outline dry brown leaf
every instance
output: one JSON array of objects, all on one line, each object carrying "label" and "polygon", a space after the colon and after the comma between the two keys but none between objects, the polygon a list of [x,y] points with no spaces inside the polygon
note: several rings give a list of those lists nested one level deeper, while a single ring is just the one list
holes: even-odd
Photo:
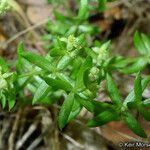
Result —
[{"label": "dry brown leaf", "polygon": [[27,5],[39,6],[46,5],[47,4],[46,0],[19,0],[19,2],[20,2]]},{"label": "dry brown leaf", "polygon": [[43,20],[47,19],[49,17],[53,18],[52,15],[52,9],[48,6],[39,6],[41,7],[35,6],[29,6],[27,9],[27,16],[31,23],[35,24],[41,22]]},{"label": "dry brown leaf", "polygon": [[115,8],[108,9],[104,14],[105,18],[108,18],[113,17],[115,19],[120,19],[121,18],[120,9],[119,7],[113,7]]},{"label": "dry brown leaf", "polygon": [[[142,141],[142,140],[139,136],[135,135],[132,131],[127,128],[125,124],[121,121],[117,122],[113,122],[109,123],[108,124],[103,126],[102,128],[101,126],[102,135],[103,137],[115,145],[118,146],[119,143],[122,142],[134,142],[136,140]],[[142,126],[145,130],[148,136],[150,133],[150,131],[149,122],[147,122],[143,119],[140,119],[140,122]]]},{"label": "dry brown leaf", "polygon": [[1,33],[0,34],[0,55],[2,55],[3,49],[2,50],[1,46],[6,40],[6,37]]}]

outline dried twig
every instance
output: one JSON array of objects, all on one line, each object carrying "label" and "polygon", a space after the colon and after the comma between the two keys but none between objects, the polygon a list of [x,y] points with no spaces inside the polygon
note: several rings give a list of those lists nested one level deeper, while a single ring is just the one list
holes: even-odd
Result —
[{"label": "dried twig", "polygon": [[76,141],[68,135],[60,132],[61,135],[75,146],[79,148],[84,149],[84,145],[81,144]]},{"label": "dried twig", "polygon": [[25,134],[23,136],[17,143],[16,146],[16,150],[20,149],[22,146],[31,135],[36,129],[38,124],[38,123],[37,119],[29,128]]},{"label": "dried twig", "polygon": [[44,137],[40,135],[39,137],[35,139],[32,143],[27,149],[28,150],[32,150],[36,149],[36,148],[42,140],[43,138]]},{"label": "dried twig", "polygon": [[20,108],[16,116],[16,118],[13,126],[12,131],[8,140],[8,150],[13,150],[14,148],[14,139],[15,139],[19,124],[23,109],[21,108]]},{"label": "dried twig", "polygon": [[12,42],[21,36],[34,29],[39,27],[40,26],[41,26],[46,23],[47,23],[48,19],[47,19],[45,20],[44,20],[40,22],[39,23],[29,27],[28,28],[24,30],[19,32],[15,35],[9,39],[4,43],[0,45],[0,47],[4,47],[3,48],[5,47]]}]

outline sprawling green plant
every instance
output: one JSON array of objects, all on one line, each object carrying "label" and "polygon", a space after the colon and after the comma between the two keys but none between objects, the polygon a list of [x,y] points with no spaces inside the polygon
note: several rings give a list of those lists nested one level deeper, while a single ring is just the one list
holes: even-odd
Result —
[{"label": "sprawling green plant", "polygon": [[[88,126],[93,127],[100,126],[112,121],[123,120],[130,129],[136,134],[146,139],[147,136],[144,130],[133,115],[133,111],[138,111],[146,120],[150,121],[150,113],[148,109],[150,106],[150,99],[143,99],[142,94],[146,88],[150,80],[150,76],[141,77],[140,72],[149,64],[150,50],[150,38],[142,33],[136,32],[134,36],[134,45],[140,55],[134,58],[127,58],[120,56],[115,56],[110,53],[110,41],[100,43],[102,42],[93,41],[89,44],[87,36],[91,37],[93,32],[92,33],[87,30],[80,30],[81,28],[84,29],[83,24],[87,23],[94,32],[93,27],[86,21],[87,11],[86,7],[88,6],[87,0],[82,0],[78,14],[71,19],[71,17],[65,16],[55,11],[56,20],[54,29],[51,23],[48,23],[49,34],[46,36],[50,38],[51,42],[48,47],[48,52],[46,56],[42,56],[25,50],[22,42],[18,46],[18,58],[16,64],[16,72],[10,72],[4,60],[0,57],[0,98],[4,109],[8,101],[9,110],[11,110],[17,101],[20,105],[29,103],[36,104],[44,104],[49,105],[55,103],[61,104],[62,99],[63,103],[58,114],[58,124],[60,129],[64,128],[67,123],[76,118],[84,107],[93,114],[93,119],[88,122]],[[132,74],[136,76],[133,89],[125,99],[120,94],[114,79],[113,78],[113,74],[117,72],[128,75]],[[98,92],[101,87],[101,81],[106,81],[107,91],[112,103],[103,102],[98,100]],[[26,93],[30,94],[31,101],[26,99]],[[99,1],[103,3],[107,1]]]}]

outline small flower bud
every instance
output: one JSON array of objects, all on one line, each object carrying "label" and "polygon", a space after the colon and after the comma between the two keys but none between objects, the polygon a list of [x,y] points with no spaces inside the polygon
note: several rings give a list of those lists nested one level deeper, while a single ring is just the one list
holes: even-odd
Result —
[{"label": "small flower bud", "polygon": [[0,78],[0,91],[2,89],[6,89],[7,87],[7,81],[1,77]]},{"label": "small flower bud", "polygon": [[99,69],[96,67],[92,67],[90,71],[89,77],[91,81],[94,81],[98,79],[99,77]]},{"label": "small flower bud", "polygon": [[77,39],[72,35],[71,34],[68,38],[67,44],[67,48],[70,52],[73,48],[73,47],[77,47]]},{"label": "small flower bud", "polygon": [[1,14],[5,13],[9,8],[10,10],[9,0],[0,0],[0,14]]},{"label": "small flower bud", "polygon": [[95,47],[94,46],[93,51],[98,54],[96,61],[96,64],[100,65],[104,59],[104,62],[109,56],[109,51],[108,50],[110,43],[110,41],[109,41],[105,43],[100,47],[101,48]]}]

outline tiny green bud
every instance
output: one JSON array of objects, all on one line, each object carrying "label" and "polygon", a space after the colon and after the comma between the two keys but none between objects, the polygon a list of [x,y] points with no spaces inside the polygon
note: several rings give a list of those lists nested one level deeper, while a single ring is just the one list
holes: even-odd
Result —
[{"label": "tiny green bud", "polygon": [[102,61],[107,59],[108,57],[109,59],[109,53],[108,48],[109,50],[110,41],[109,41],[105,43],[100,47],[101,48],[95,47],[94,46],[93,51],[98,54],[97,59],[93,62],[95,62],[99,65],[100,65]]},{"label": "tiny green bud", "polygon": [[3,76],[3,78],[7,78],[13,75],[13,73],[5,73],[1,76]]},{"label": "tiny green bud", "polygon": [[77,47],[77,39],[72,35],[71,34],[68,38],[67,45],[67,50],[71,51],[73,48],[73,47]]},{"label": "tiny green bud", "polygon": [[0,0],[0,14],[1,14],[5,13],[9,8],[10,10],[9,0]]},{"label": "tiny green bud", "polygon": [[99,69],[96,67],[92,67],[90,71],[89,76],[90,80],[93,81],[97,80],[99,77]]},{"label": "tiny green bud", "polygon": [[97,59],[100,60],[106,60],[109,56],[108,47],[109,49],[110,41],[109,41],[105,43],[100,47],[100,49],[99,50]]},{"label": "tiny green bud", "polygon": [[0,91],[2,89],[6,89],[7,87],[7,81],[1,77],[0,78]]},{"label": "tiny green bud", "polygon": [[77,53],[78,52],[74,51],[69,54],[71,58],[75,58],[77,54]]},{"label": "tiny green bud", "polygon": [[86,89],[86,90],[82,92],[86,97],[88,97],[92,96],[92,92],[88,89]]}]

